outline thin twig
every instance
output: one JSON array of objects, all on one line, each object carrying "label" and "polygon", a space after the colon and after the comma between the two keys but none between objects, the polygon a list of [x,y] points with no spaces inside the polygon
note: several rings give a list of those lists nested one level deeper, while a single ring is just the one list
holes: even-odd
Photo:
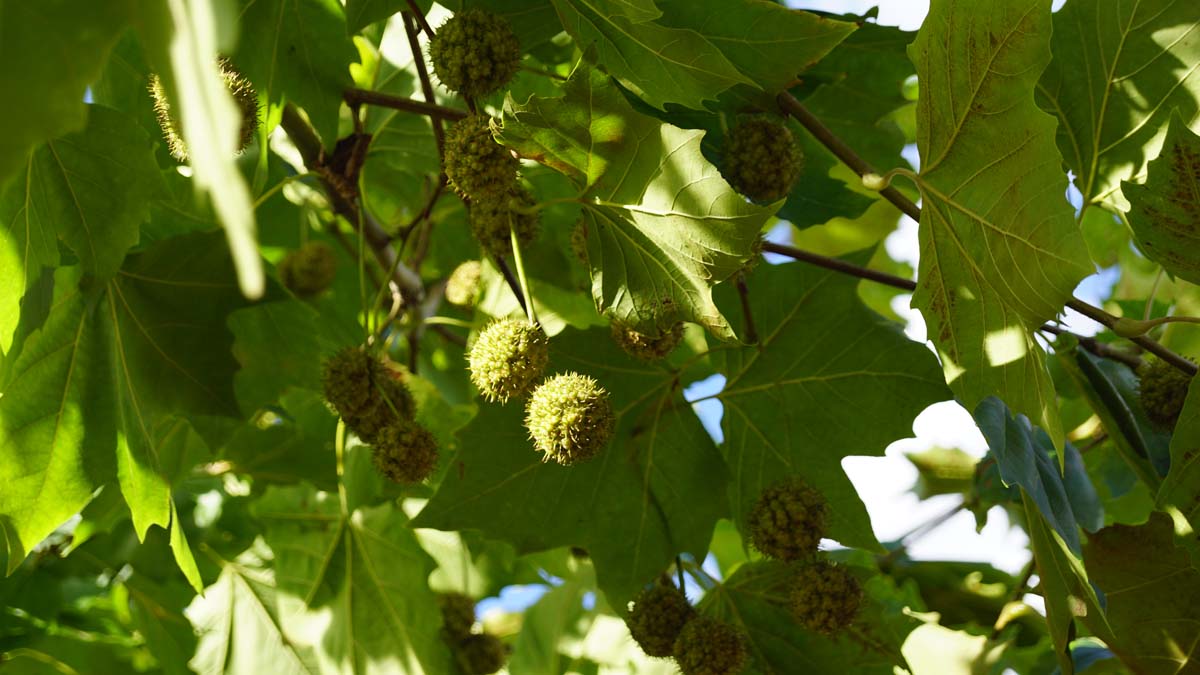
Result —
[{"label": "thin twig", "polygon": [[[380,266],[386,271],[395,269],[393,277],[406,301],[413,304],[418,303],[424,294],[423,284],[419,276],[396,259],[397,254],[390,241],[390,237],[378,222],[364,210],[360,211],[358,202],[347,199],[323,175],[322,181],[331,204],[336,212],[353,225],[362,224],[361,233],[365,242],[370,246]],[[316,133],[292,105],[288,104],[284,108],[281,124],[299,151],[308,170],[321,174],[324,167],[322,145]]]},{"label": "thin twig", "polygon": [[362,104],[375,105],[443,119],[456,120],[464,118],[469,115],[467,111],[446,106],[424,102],[409,98],[395,96],[376,91],[354,88],[343,91],[343,98],[349,104]]},{"label": "thin twig", "polygon": [[525,303],[524,295],[520,285],[504,258],[498,257],[493,258],[497,268],[503,276],[510,289],[513,293],[521,307],[522,311],[528,316],[528,309]]},{"label": "thin twig", "polygon": [[466,339],[451,331],[447,326],[438,324],[429,324],[431,329],[436,333],[448,341],[460,346],[466,347]]},{"label": "thin twig", "polygon": [[[860,176],[877,171],[873,168],[813,115],[802,103],[786,91],[777,95],[777,102],[784,111],[795,119],[817,140]],[[1144,336],[1128,338],[1143,349],[1156,355],[1185,373],[1194,376],[1198,370],[1197,365],[1168,349],[1154,340]],[[896,189],[890,186],[879,192],[884,198],[914,220],[920,221],[920,208]],[[1118,319],[1099,308],[1074,298],[1066,305],[1109,328]]]},{"label": "thin twig", "polygon": [[[425,61],[424,55],[421,49],[415,21],[405,12],[404,25],[421,86],[423,98],[428,105],[437,105],[434,92]],[[431,121],[439,156],[445,165],[444,146],[444,134],[441,118],[434,116]]]},{"label": "thin twig", "polygon": [[[839,259],[823,256],[790,246],[764,241],[763,251],[789,257],[816,266],[863,279],[872,281],[910,292],[916,290],[916,283],[911,280],[856,265]],[[1056,325],[1047,323],[1038,330],[1055,335],[1072,335],[1084,349],[1100,357],[1122,362],[1136,369],[1142,362],[1138,356],[1123,351],[1089,337],[1076,335]]]},{"label": "thin twig", "polygon": [[[785,91],[776,96],[781,108],[796,120],[840,160],[860,176],[870,173],[877,173],[875,169],[848,146],[830,130],[791,94]],[[914,220],[920,220],[920,210],[918,206],[893,187],[887,187],[879,193],[904,213]]]},{"label": "thin twig", "polygon": [[406,0],[412,14],[416,19],[421,28],[429,38],[433,38],[435,32],[428,22],[428,21],[415,0]]},{"label": "thin twig", "polygon": [[736,280],[736,284],[743,311],[744,329],[746,340],[749,344],[757,344],[759,340],[751,308],[749,293],[744,274],[739,273]]}]

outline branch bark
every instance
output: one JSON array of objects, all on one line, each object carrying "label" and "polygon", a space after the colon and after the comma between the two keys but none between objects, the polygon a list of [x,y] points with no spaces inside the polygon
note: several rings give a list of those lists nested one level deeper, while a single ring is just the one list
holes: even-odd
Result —
[{"label": "branch bark", "polygon": [[438,104],[433,104],[409,98],[394,96],[380,92],[356,88],[351,88],[343,91],[343,98],[349,104],[362,104],[375,105],[429,116],[442,119],[457,120],[469,116],[467,111]]}]

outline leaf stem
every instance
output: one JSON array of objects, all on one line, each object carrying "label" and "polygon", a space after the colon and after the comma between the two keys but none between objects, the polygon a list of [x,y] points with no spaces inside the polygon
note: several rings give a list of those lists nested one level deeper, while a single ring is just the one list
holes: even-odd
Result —
[{"label": "leaf stem", "polygon": [[509,217],[511,246],[513,251],[514,262],[517,269],[518,278],[524,298],[524,303],[529,323],[537,326],[536,312],[532,301],[530,283],[527,277],[513,215],[510,212]]},{"label": "leaf stem", "polygon": [[749,290],[743,273],[739,273],[736,280],[736,284],[743,312],[744,328],[746,340],[749,344],[758,344],[759,340],[750,303]]},{"label": "leaf stem", "polygon": [[259,196],[253,204],[252,209],[256,210],[271,197],[278,192],[283,189],[286,185],[301,179],[313,176],[312,172],[302,172],[284,178]]},{"label": "leaf stem", "polygon": [[341,508],[343,515],[348,515],[348,501],[346,489],[344,483],[344,463],[346,432],[345,421],[339,418],[336,430],[335,444],[336,471],[338,479],[338,491]]},{"label": "leaf stem", "polygon": [[437,316],[432,316],[424,319],[424,323],[431,326],[436,325],[454,326],[472,330],[476,327],[473,323],[451,317]]}]

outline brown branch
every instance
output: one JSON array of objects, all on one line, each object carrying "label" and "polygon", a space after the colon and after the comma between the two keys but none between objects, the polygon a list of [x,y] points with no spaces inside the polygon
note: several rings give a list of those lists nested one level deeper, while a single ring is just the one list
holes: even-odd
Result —
[{"label": "brown branch", "polygon": [[454,120],[465,118],[469,113],[464,110],[391,95],[380,92],[356,88],[351,88],[343,91],[343,98],[350,105],[361,104],[375,105],[429,116],[435,118]]},{"label": "brown branch", "polygon": [[[426,104],[431,105],[437,105],[436,99],[423,54],[421,49],[415,21],[405,12],[404,25],[422,90],[422,94]],[[444,146],[444,134],[441,117],[431,117],[431,122],[439,156],[445,165]]]},{"label": "brown branch", "polygon": [[[860,176],[878,172],[872,167],[830,130],[792,95],[785,91],[777,95],[777,101],[781,108],[796,120],[840,160]],[[917,205],[893,187],[888,187],[881,191],[881,195],[913,220],[920,220],[920,210]]]},{"label": "brown branch", "polygon": [[[870,173],[878,173],[872,167],[830,130],[797,99],[786,91],[777,95],[777,103],[789,115],[795,119],[815,138],[848,167],[860,176]],[[1197,375],[1199,366],[1144,335],[1129,339],[1134,343],[1191,376]],[[920,208],[896,189],[890,186],[879,192],[884,198],[914,220],[920,221]],[[1109,328],[1118,319],[1103,310],[1073,297],[1066,305]]]},{"label": "brown branch", "polygon": [[757,344],[759,340],[750,304],[749,290],[745,280],[745,274],[738,273],[736,283],[743,312],[744,328],[746,340],[749,344]]},{"label": "brown branch", "polygon": [[289,104],[284,107],[281,124],[299,151],[307,169],[319,175],[331,204],[337,213],[357,228],[361,225],[361,234],[385,272],[391,273],[406,302],[414,304],[420,301],[424,294],[423,284],[419,276],[401,263],[387,233],[371,215],[361,208],[356,199],[350,199],[343,194],[342,187],[331,182],[330,173],[326,168],[323,149],[316,133],[293,105]]},{"label": "brown branch", "polygon": [[407,3],[413,16],[414,16],[421,28],[429,38],[433,38],[435,31],[431,26],[415,0],[407,0]]},{"label": "brown branch", "polygon": [[515,276],[507,264],[506,259],[499,257],[494,257],[493,259],[497,268],[501,273],[510,289],[516,298],[523,311],[528,315],[528,309],[525,303],[524,296],[519,283]]},{"label": "brown branch", "polygon": [[[839,259],[823,256],[790,246],[764,241],[763,251],[789,257],[793,259],[844,274],[890,286],[902,290],[911,292],[916,289],[916,283],[911,280],[875,270],[868,269]],[[1083,348],[1097,356],[1121,362],[1135,369],[1141,364],[1141,359],[1136,355],[1114,348],[1110,345],[1085,336],[1076,335],[1058,326],[1049,323],[1042,326],[1038,330],[1055,335],[1072,335]]]}]

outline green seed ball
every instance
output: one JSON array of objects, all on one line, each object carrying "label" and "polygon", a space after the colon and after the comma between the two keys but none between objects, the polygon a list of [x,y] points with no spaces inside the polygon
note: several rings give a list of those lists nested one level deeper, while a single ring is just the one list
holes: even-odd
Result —
[{"label": "green seed ball", "polygon": [[537,212],[522,212],[534,206],[534,199],[528,191],[515,185],[512,191],[499,196],[481,198],[472,201],[469,208],[469,218],[472,234],[487,253],[496,258],[506,257],[512,254],[510,227],[516,231],[519,245],[524,246],[533,241],[538,234],[539,216]]},{"label": "green seed ball", "polygon": [[1139,380],[1139,397],[1143,408],[1151,422],[1165,430],[1173,429],[1181,412],[1187,396],[1192,377],[1169,363],[1151,355],[1138,369]]},{"label": "green seed ball", "polygon": [[511,191],[515,181],[519,162],[506,148],[495,141],[492,130],[492,118],[486,115],[472,115],[455,123],[446,131],[444,147],[444,169],[450,184],[458,193],[472,200],[484,199],[490,197],[498,200]]},{"label": "green seed ball", "polygon": [[682,675],[735,675],[744,671],[748,661],[747,639],[743,631],[732,625],[714,618],[699,616],[688,622],[681,631],[673,647],[673,654]]},{"label": "green seed ball", "polygon": [[470,634],[457,643],[454,648],[455,657],[465,675],[486,675],[497,672],[503,668],[508,656],[508,648],[501,640],[490,634]]},{"label": "green seed ball", "polygon": [[672,586],[656,586],[650,589],[644,589],[636,596],[627,618],[626,623],[632,637],[648,656],[667,657],[672,656],[674,644],[684,626],[695,616],[695,611],[682,591]]},{"label": "green seed ball", "polygon": [[284,286],[300,297],[310,297],[318,294],[329,288],[335,278],[337,265],[336,258],[332,247],[323,242],[310,242],[295,250],[290,252],[280,261],[278,268],[280,279]]},{"label": "green seed ball", "polygon": [[801,567],[793,578],[789,595],[791,613],[798,623],[810,630],[827,635],[836,633],[851,624],[859,611],[863,597],[863,590],[858,580],[843,567],[823,562],[814,562]]},{"label": "green seed ball", "polygon": [[[256,134],[260,120],[257,94],[252,85],[227,59],[222,58],[218,60],[219,72],[226,87],[233,96],[241,117],[241,125],[239,131],[239,153],[248,146]],[[185,163],[189,158],[188,148],[182,136],[182,131],[172,112],[172,107],[161,79],[155,74],[151,74],[149,82],[149,90],[153,99],[156,116],[170,152],[178,160]]]},{"label": "green seed ball", "polygon": [[382,377],[376,378],[374,392],[367,406],[359,412],[343,415],[346,424],[360,439],[369,444],[374,443],[384,428],[398,421],[414,419],[416,410],[415,402],[409,390],[402,380],[404,376],[383,366],[384,373]]},{"label": "green seed ball", "polygon": [[451,642],[456,642],[471,634],[471,630],[475,622],[475,600],[465,594],[454,592],[438,593],[438,600],[442,615],[445,635]]},{"label": "green seed ball", "polygon": [[457,13],[439,27],[429,44],[429,53],[435,74],[446,88],[468,97],[474,98],[487,95],[508,84],[518,70],[521,57],[520,44],[507,18],[481,10],[468,10]]},{"label": "green seed ball", "polygon": [[471,260],[458,265],[449,277],[445,290],[445,296],[447,301],[454,305],[467,308],[474,307],[481,288],[482,266],[478,260]]},{"label": "green seed ball", "polygon": [[340,416],[344,416],[364,410],[372,399],[373,381],[376,379],[379,365],[374,357],[362,349],[355,347],[348,347],[341,350],[325,361],[323,368],[323,393],[326,400]]},{"label": "green seed ball", "polygon": [[437,444],[433,434],[414,420],[400,419],[383,428],[373,442],[373,460],[376,467],[384,476],[396,483],[415,483],[423,480],[431,475],[437,464]]},{"label": "green seed ball", "polygon": [[654,361],[663,359],[671,353],[681,341],[683,333],[683,323],[679,322],[666,331],[656,336],[638,332],[619,322],[613,322],[611,328],[614,341],[628,354],[643,361]]},{"label": "green seed ball", "polygon": [[765,555],[782,560],[795,560],[810,557],[816,553],[821,539],[826,534],[827,505],[822,495],[796,476],[775,484],[763,490],[752,508],[748,521],[752,545]]},{"label": "green seed ball", "polygon": [[545,381],[533,391],[526,409],[526,425],[537,450],[543,452],[546,460],[552,459],[563,465],[572,465],[592,458],[601,451],[613,435],[615,418],[608,394],[594,379],[577,373],[558,374]]},{"label": "green seed ball", "polygon": [[542,376],[549,359],[549,340],[541,328],[522,319],[502,319],[494,322],[481,332],[468,353],[468,358],[471,380],[488,401],[507,402],[510,398],[524,397]]},{"label": "green seed ball", "polygon": [[773,202],[788,195],[803,166],[803,154],[789,129],[783,124],[765,117],[758,116],[745,119],[728,132],[725,139],[721,173],[734,189],[753,201],[763,203]]}]

